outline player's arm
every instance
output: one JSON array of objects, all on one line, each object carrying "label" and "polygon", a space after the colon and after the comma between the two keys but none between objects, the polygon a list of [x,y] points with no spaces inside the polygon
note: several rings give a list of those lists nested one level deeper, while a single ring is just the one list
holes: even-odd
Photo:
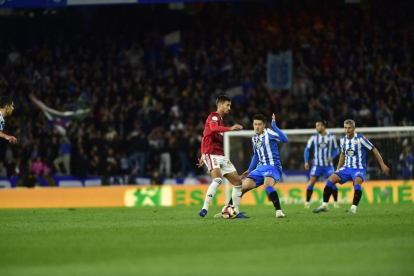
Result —
[{"label": "player's arm", "polygon": [[337,164],[337,170],[338,170],[344,165],[345,159],[345,155],[342,151],[339,158],[338,166]]},{"label": "player's arm", "polygon": [[15,144],[17,143],[17,139],[13,136],[8,135],[0,131],[0,137],[5,139],[10,142],[10,143]]},{"label": "player's arm", "polygon": [[201,157],[198,158],[198,163],[196,164],[198,168],[202,167],[204,165],[203,156],[204,152],[203,151],[204,139],[202,139],[201,144],[201,150],[200,148]]},{"label": "player's arm", "polygon": [[334,158],[338,155],[340,151],[339,150],[335,136],[333,135],[331,139],[332,139],[333,151],[331,153],[330,161],[328,157],[328,162],[332,162]]},{"label": "player's arm", "polygon": [[309,170],[310,166],[309,165],[308,159],[309,161],[310,150],[312,146],[314,138],[313,137],[312,135],[311,137],[308,141],[304,152],[304,166],[306,170]]},{"label": "player's arm", "polygon": [[283,143],[284,143],[288,142],[288,138],[286,134],[276,126],[275,116],[273,113],[272,118],[272,124],[271,122],[273,130],[279,135],[278,140],[279,140]]},{"label": "player's arm", "polygon": [[256,153],[255,153],[252,158],[251,163],[248,169],[249,170],[247,170],[242,174],[241,179],[242,179],[246,178],[249,173],[255,169],[259,161],[259,159]]},{"label": "player's arm", "polygon": [[332,162],[335,157],[339,154],[339,149],[337,148],[335,148],[332,152],[330,157],[326,158],[329,159],[326,161],[331,162]]},{"label": "player's arm", "polygon": [[337,148],[335,148],[332,152],[331,158],[334,159],[339,153],[339,149]]},{"label": "player's arm", "polygon": [[386,174],[388,177],[390,169],[386,166],[379,152],[376,148],[373,148],[372,151],[373,152],[381,167],[381,169],[382,173]]},{"label": "player's arm", "polygon": [[244,128],[240,125],[236,124],[231,127],[219,126],[217,122],[212,121],[212,122],[209,123],[210,128],[211,132],[224,132],[236,130],[240,130]]}]

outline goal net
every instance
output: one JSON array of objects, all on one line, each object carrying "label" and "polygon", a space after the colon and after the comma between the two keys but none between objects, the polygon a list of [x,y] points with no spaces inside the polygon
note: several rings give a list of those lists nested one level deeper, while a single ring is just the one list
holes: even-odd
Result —
[{"label": "goal net", "polygon": [[[387,177],[381,173],[380,167],[373,153],[367,152],[367,171],[366,180],[399,179],[412,179],[412,173],[413,167],[411,164],[411,178],[409,165],[406,159],[407,154],[413,154],[414,142],[414,127],[384,127],[362,128],[357,127],[356,132],[362,134],[369,139],[372,144],[378,149],[385,163],[390,169],[390,175]],[[283,170],[283,174],[281,182],[308,182],[309,172],[304,169],[304,151],[308,140],[312,134],[316,133],[316,129],[289,129],[284,131],[289,139],[289,143],[279,143],[279,151]],[[240,175],[249,167],[253,154],[252,142],[251,139],[254,134],[253,130],[249,131],[236,131],[226,132],[224,136],[224,148],[226,156],[228,156],[237,169]],[[339,140],[344,134],[344,128],[327,129],[327,131],[335,135],[339,146]],[[339,158],[339,154],[333,161],[335,170],[339,159]],[[311,149],[309,160],[311,166],[313,152]],[[226,198],[228,198],[228,193],[229,187],[227,183]]]}]

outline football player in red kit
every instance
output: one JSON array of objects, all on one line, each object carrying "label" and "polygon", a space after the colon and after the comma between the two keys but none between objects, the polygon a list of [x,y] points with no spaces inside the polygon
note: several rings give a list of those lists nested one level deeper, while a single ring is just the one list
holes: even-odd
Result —
[{"label": "football player in red kit", "polygon": [[[242,182],[234,166],[224,154],[223,145],[223,138],[224,132],[240,130],[244,127],[240,125],[236,124],[230,127],[223,126],[223,117],[229,113],[231,108],[231,98],[225,95],[221,95],[216,99],[217,111],[211,113],[206,120],[201,147],[201,152],[202,156],[199,161],[199,166],[206,165],[208,170],[211,174],[212,182],[208,188],[203,207],[198,216],[204,217],[207,214],[209,205],[222,181],[223,176],[229,180],[234,186],[232,194],[233,205],[240,206]],[[239,213],[239,217],[244,215]]]}]

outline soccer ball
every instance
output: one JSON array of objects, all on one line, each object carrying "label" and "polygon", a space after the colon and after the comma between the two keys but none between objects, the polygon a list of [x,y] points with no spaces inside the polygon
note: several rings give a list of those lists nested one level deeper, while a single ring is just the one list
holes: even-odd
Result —
[{"label": "soccer ball", "polygon": [[238,213],[235,206],[233,205],[227,205],[222,208],[222,214],[223,218],[227,219],[231,219],[236,217]]}]

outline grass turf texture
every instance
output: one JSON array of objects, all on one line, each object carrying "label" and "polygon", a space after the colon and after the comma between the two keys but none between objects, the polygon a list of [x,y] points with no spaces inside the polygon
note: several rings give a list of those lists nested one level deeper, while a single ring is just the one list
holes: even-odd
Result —
[{"label": "grass turf texture", "polygon": [[298,206],[284,206],[285,219],[276,219],[273,206],[241,206],[252,219],[214,219],[213,215],[222,208],[214,205],[204,220],[196,215],[200,207],[163,207],[72,209],[48,209],[0,210],[0,275],[120,275],[226,275],[319,275],[414,275],[413,253],[414,247],[414,209],[412,204],[388,205],[361,205],[356,215],[344,213],[349,205],[342,205],[340,209],[331,209],[326,213],[312,214],[311,210],[316,204],[309,209]]}]

